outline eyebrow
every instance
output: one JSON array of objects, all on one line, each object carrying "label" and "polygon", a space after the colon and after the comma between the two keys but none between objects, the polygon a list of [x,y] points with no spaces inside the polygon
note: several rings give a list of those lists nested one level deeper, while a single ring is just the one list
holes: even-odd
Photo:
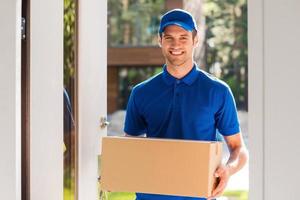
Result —
[{"label": "eyebrow", "polygon": [[[168,34],[163,34],[163,37],[167,37],[171,36],[172,37],[174,35]],[[182,34],[179,36],[190,36],[187,34]]]}]

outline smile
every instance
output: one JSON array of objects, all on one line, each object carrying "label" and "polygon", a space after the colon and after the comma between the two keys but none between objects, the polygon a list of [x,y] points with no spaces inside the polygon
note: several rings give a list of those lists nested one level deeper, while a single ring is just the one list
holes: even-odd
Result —
[{"label": "smile", "polygon": [[169,51],[171,55],[175,55],[176,56],[181,55],[185,52],[181,51]]}]

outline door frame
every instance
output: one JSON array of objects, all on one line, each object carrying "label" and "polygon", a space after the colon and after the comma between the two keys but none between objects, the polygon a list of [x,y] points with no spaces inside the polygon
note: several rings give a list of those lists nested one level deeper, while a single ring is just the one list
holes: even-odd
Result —
[{"label": "door frame", "polygon": [[62,200],[63,198],[63,104],[63,1],[59,0],[53,0],[49,1],[43,0],[30,0],[30,33],[28,37],[30,38],[30,76],[30,112],[30,173],[30,199],[33,200]]},{"label": "door frame", "polygon": [[264,45],[264,0],[252,0],[248,2],[248,82],[249,80],[248,89],[248,108],[249,144],[250,159],[249,162],[249,199],[264,200],[265,194],[265,147],[264,149],[265,141],[265,101],[264,97],[265,80]]},{"label": "door frame", "polygon": [[25,31],[21,34],[25,34],[24,39],[22,36],[21,47],[21,128],[21,153],[22,157],[21,158],[21,165],[22,173],[21,171],[22,190],[21,192],[22,200],[30,200],[30,106],[29,108],[30,102],[30,59],[29,61],[30,55],[30,37],[25,37],[30,35],[30,12],[29,8],[30,2],[29,0],[22,0],[22,20],[25,20],[25,26],[24,24]]},{"label": "door frame", "polygon": [[2,0],[0,3],[0,25],[1,29],[0,36],[0,110],[0,155],[1,159],[0,182],[0,189],[1,199],[20,200],[21,198],[21,29],[18,27],[21,27],[21,1]]}]

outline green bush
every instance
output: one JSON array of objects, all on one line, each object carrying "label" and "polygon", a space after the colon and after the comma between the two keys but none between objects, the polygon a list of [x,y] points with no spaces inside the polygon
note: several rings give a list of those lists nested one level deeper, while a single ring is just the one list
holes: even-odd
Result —
[{"label": "green bush", "polygon": [[[108,193],[107,197],[109,198],[106,200],[134,200],[135,198],[135,193],[117,192],[110,192],[112,193]],[[243,191],[237,190],[239,191],[226,191],[223,196],[230,198],[234,198],[234,200],[248,200],[248,191]]]}]

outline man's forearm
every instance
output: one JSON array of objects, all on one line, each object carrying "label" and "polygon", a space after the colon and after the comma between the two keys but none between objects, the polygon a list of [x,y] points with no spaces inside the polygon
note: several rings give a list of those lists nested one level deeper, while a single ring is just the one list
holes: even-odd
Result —
[{"label": "man's forearm", "polygon": [[247,162],[248,160],[248,152],[245,146],[241,146],[234,149],[230,152],[230,156],[226,164],[226,165],[229,169],[229,171],[230,175],[232,175],[239,171]]}]

